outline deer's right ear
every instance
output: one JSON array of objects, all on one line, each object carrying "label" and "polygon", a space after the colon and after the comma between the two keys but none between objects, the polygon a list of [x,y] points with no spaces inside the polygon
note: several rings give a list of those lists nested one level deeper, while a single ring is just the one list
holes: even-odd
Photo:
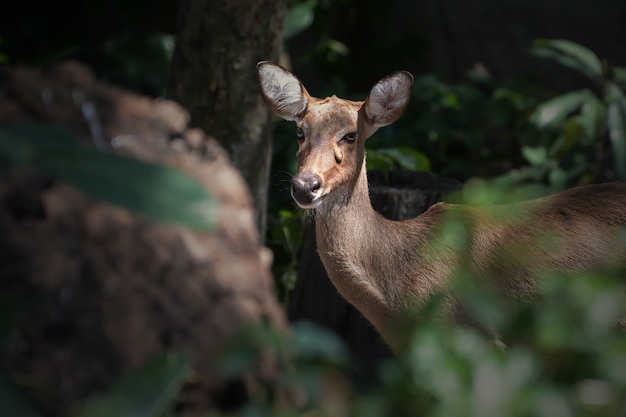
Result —
[{"label": "deer's right ear", "polygon": [[306,109],[310,96],[298,78],[289,71],[278,65],[266,61],[262,61],[257,64],[257,77],[263,99],[277,115],[286,120],[293,121],[298,121]]}]

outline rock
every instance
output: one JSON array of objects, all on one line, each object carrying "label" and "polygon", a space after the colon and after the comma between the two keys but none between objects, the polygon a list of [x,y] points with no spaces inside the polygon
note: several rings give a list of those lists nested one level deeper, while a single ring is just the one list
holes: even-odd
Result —
[{"label": "rock", "polygon": [[178,408],[190,411],[239,406],[253,386],[271,382],[277,367],[270,357],[242,380],[229,380],[218,371],[218,354],[230,339],[250,323],[267,325],[279,330],[287,328],[284,314],[274,296],[271,272],[272,253],[260,244],[250,194],[242,178],[217,142],[200,130],[188,127],[189,115],[173,101],[143,97],[98,81],[87,68],[76,62],[63,62],[49,69],[9,68],[0,69],[0,126],[16,122],[45,121],[66,128],[87,144],[146,161],[158,162],[176,167],[198,180],[219,203],[215,216],[217,225],[213,232],[205,233],[146,220],[118,207],[92,200],[74,188],[29,169],[3,171],[0,177],[0,292],[7,303],[19,309],[7,344],[1,347],[0,367],[12,380],[29,381],[27,394],[46,416],[66,415],[69,410],[94,393],[106,391],[122,374],[167,351],[180,349],[192,359],[194,381],[185,390],[186,399]]}]

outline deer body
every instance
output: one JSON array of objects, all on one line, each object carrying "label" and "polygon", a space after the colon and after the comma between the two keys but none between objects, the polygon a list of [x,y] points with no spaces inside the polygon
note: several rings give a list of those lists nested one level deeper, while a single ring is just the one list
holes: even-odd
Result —
[{"label": "deer body", "polygon": [[[364,103],[342,100],[334,96],[324,99],[312,98],[298,79],[284,68],[262,61],[256,66],[263,99],[279,116],[296,122],[299,145],[297,173],[292,180],[292,196],[301,207],[315,209],[318,252],[330,279],[341,295],[363,313],[393,348],[395,344],[388,325],[395,319],[415,310],[432,296],[450,289],[450,278],[461,256],[468,258],[472,274],[479,283],[483,277],[491,277],[496,281],[488,284],[497,286],[506,296],[528,299],[535,293],[537,273],[542,270],[573,271],[591,271],[623,259],[625,253],[615,239],[626,224],[626,183],[613,183],[578,187],[547,197],[500,208],[501,215],[475,207],[438,203],[417,218],[403,221],[391,221],[376,213],[370,203],[366,173],[364,141],[380,127],[390,124],[400,116],[408,103],[413,77],[407,72],[395,73],[379,81],[372,89]],[[442,225],[452,217],[460,217],[468,222],[471,237],[460,254],[457,245],[441,240]],[[550,239],[550,245],[540,243]]]}]

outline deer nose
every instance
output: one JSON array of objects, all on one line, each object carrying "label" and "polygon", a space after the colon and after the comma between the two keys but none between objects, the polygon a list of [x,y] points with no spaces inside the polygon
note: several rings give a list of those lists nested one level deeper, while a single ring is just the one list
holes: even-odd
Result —
[{"label": "deer nose", "polygon": [[318,193],[321,188],[321,179],[317,175],[310,172],[303,172],[296,175],[291,182],[291,192],[294,199],[301,207],[306,208],[310,207],[318,197]]}]

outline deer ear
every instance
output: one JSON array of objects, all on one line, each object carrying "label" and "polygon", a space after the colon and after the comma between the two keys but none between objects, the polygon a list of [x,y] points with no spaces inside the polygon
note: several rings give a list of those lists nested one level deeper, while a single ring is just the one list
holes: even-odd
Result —
[{"label": "deer ear", "polygon": [[411,91],[413,83],[413,77],[408,71],[399,71],[384,78],[373,86],[367,98],[359,111],[358,125],[362,137],[366,138],[372,135],[378,128],[389,125],[398,119],[403,113],[410,99]]},{"label": "deer ear", "polygon": [[263,99],[273,111],[283,119],[291,121],[298,121],[305,110],[310,96],[298,78],[289,71],[278,65],[266,61],[262,61],[257,64],[257,77]]}]

